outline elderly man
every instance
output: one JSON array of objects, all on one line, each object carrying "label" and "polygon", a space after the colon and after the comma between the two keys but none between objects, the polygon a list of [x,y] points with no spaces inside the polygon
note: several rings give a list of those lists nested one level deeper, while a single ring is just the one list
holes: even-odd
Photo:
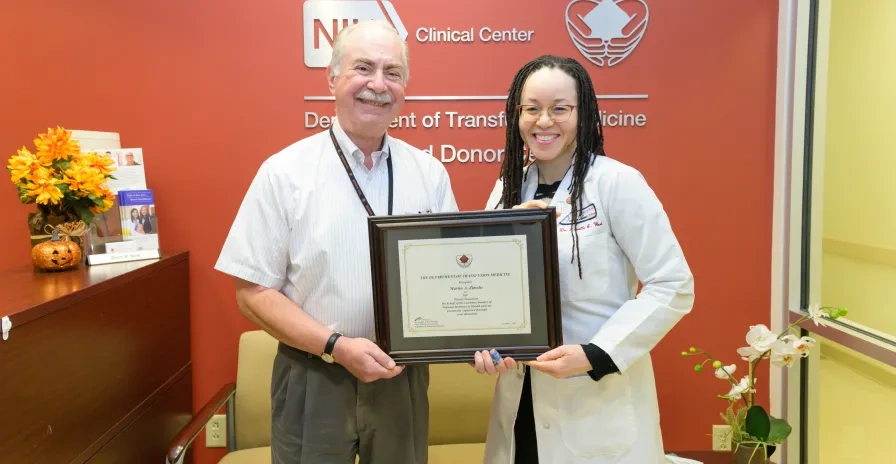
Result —
[{"label": "elderly man", "polygon": [[336,118],[332,128],[299,141],[263,161],[241,205],[215,268],[236,278],[236,297],[241,313],[280,341],[272,375],[272,461],[276,464],[349,464],[358,456],[361,463],[378,464],[426,463],[427,457],[428,411],[428,366],[399,366],[374,343],[374,323],[367,229],[367,216],[458,210],[446,170],[434,157],[386,133],[387,127],[401,111],[409,73],[407,46],[389,23],[365,21],[342,30],[335,39],[331,63],[327,69],[330,92],[335,96]]}]

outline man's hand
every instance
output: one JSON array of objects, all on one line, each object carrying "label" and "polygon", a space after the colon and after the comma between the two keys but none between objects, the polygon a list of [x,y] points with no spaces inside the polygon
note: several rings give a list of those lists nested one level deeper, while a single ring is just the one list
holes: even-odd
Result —
[{"label": "man's hand", "polygon": [[[519,205],[513,206],[512,209],[520,209],[535,208],[546,209],[550,206],[542,200],[530,200]],[[557,209],[556,214],[557,217],[560,217],[560,211],[561,210]]]},{"label": "man's hand", "polygon": [[531,367],[548,374],[556,378],[560,379],[571,376],[586,373],[593,369],[581,345],[563,345],[539,356],[535,361],[531,361],[526,363]]},{"label": "man's hand", "polygon": [[500,360],[496,363],[493,359],[489,351],[482,350],[474,353],[474,361],[471,365],[478,373],[491,375],[503,373],[516,368],[516,361],[508,357],[502,358],[498,356]]},{"label": "man's hand", "polygon": [[399,366],[373,342],[365,338],[353,338],[342,336],[337,339],[333,351],[334,360],[344,367],[362,382],[368,383],[380,379],[393,377],[403,372],[404,366]]}]

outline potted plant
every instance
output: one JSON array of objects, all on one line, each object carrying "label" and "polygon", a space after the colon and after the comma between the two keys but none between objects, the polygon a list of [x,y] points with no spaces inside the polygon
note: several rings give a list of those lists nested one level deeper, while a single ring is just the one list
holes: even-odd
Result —
[{"label": "potted plant", "polygon": [[71,138],[71,132],[61,127],[39,134],[34,140],[34,154],[24,146],[9,158],[7,168],[22,204],[36,204],[36,211],[29,214],[28,221],[32,247],[53,237],[54,232],[77,241],[86,257],[85,243],[94,216],[109,210],[114,205],[114,194],[106,185],[107,179],[113,179],[114,163],[110,157],[92,152],[82,152],[79,143]]},{"label": "potted plant", "polygon": [[757,379],[754,375],[760,363],[765,360],[778,367],[789,368],[800,358],[808,356],[816,341],[810,337],[799,337],[798,326],[805,321],[811,320],[817,325],[825,325],[824,318],[836,319],[849,313],[846,308],[823,307],[813,304],[808,310],[808,314],[792,324],[780,334],[774,334],[763,324],[751,326],[746,336],[747,347],[738,348],[737,353],[746,364],[746,373],[737,379],[737,364],[726,364],[706,351],[695,347],[690,348],[681,356],[698,356],[706,359],[693,367],[695,372],[702,372],[707,362],[712,366],[716,378],[727,381],[731,387],[726,394],[719,394],[718,397],[729,402],[728,407],[721,417],[731,429],[734,462],[746,464],[766,463],[777,447],[786,441],[792,430],[787,420],[773,417],[761,406],[754,403]]}]

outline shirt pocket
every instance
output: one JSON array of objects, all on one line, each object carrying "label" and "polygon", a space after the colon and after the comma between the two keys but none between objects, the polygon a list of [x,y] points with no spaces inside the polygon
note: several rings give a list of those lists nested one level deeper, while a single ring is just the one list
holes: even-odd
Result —
[{"label": "shirt pocket", "polygon": [[413,189],[412,192],[401,194],[397,192],[393,199],[394,204],[393,209],[393,215],[412,215],[432,213],[433,212],[430,195],[423,189]]},{"label": "shirt pocket", "polygon": [[566,448],[576,456],[622,455],[633,447],[637,437],[637,424],[635,416],[629,377],[624,375],[610,375],[596,382],[589,377],[577,377],[560,380],[558,391],[559,396],[561,437]]},{"label": "shirt pocket", "polygon": [[429,205],[421,203],[420,205],[412,206],[400,209],[395,209],[392,214],[401,216],[403,215],[407,215],[428,214],[433,212]]}]

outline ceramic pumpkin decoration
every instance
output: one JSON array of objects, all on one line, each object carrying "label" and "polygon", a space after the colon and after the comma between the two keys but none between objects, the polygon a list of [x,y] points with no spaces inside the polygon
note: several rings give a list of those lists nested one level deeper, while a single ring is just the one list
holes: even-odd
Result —
[{"label": "ceramic pumpkin decoration", "polygon": [[57,271],[69,269],[77,266],[80,262],[82,253],[79,245],[67,237],[59,238],[59,229],[55,229],[50,240],[35,245],[32,249],[32,263],[36,268],[47,271]]}]

